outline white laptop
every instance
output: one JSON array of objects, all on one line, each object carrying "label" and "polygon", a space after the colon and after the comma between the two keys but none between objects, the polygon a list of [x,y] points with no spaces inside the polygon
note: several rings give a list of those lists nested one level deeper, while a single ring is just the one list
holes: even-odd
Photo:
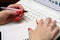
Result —
[{"label": "white laptop", "polygon": [[[58,24],[59,24],[60,24],[59,21],[60,23],[60,19],[58,18],[60,18],[60,14],[59,10],[60,6],[59,6],[55,4],[50,2],[50,0],[24,0],[26,1],[22,0],[17,3],[19,3],[23,5],[24,9],[28,11],[29,12],[25,13],[25,20],[29,21],[27,20],[32,21],[36,20],[37,17],[39,19],[44,18],[42,19],[49,17],[50,17],[55,20],[57,20]],[[53,0],[51,0],[51,1],[52,1]],[[57,0],[57,1],[58,1],[59,0]],[[26,19],[26,17],[27,17],[27,18]]]},{"label": "white laptop", "polygon": [[60,12],[60,0],[35,0],[35,1],[40,3],[41,4],[51,8],[55,10]]},{"label": "white laptop", "polygon": [[[3,36],[2,35],[2,40],[28,40],[29,39],[28,30],[27,31],[28,27],[32,27],[30,28],[35,29],[35,23],[36,19],[40,19],[38,20],[43,19],[44,19],[48,17],[51,17],[52,19],[57,21],[58,23],[56,24],[60,26],[60,9],[59,11],[60,7],[60,1],[58,0],[21,0],[18,2],[16,3],[22,4],[25,10],[29,12],[25,13],[25,14],[24,18],[23,18],[21,23],[17,24],[17,23],[8,24],[3,26],[0,26],[0,30],[3,30],[1,31]],[[58,2],[58,3],[57,4],[57,2]]]}]

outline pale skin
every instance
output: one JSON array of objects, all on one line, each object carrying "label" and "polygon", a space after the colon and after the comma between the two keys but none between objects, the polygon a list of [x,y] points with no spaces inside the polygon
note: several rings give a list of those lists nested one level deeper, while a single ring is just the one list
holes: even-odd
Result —
[{"label": "pale skin", "polygon": [[60,27],[59,29],[56,25],[57,22],[54,20],[53,22],[51,18],[47,18],[45,21],[41,20],[39,21],[35,30],[33,30],[30,28],[28,28],[29,34],[29,40],[54,40],[54,39],[58,33],[60,29]]},{"label": "pale skin", "polygon": [[[33,30],[30,28],[28,28],[29,32],[29,40],[53,40],[58,33],[60,29],[60,28],[56,27],[56,21],[52,21],[52,19],[51,18],[47,18],[45,21],[41,20],[37,23],[37,26],[35,30]],[[5,10],[1,11],[0,14],[0,24],[4,24],[14,21],[14,18],[19,17],[21,18],[18,19],[21,19],[22,18],[24,14],[23,13],[24,9],[23,9],[22,5],[18,4],[11,4],[13,5],[9,5],[8,7],[15,8],[19,8],[21,11],[19,15],[22,14],[22,16],[21,17],[19,16],[15,16],[18,15],[17,11]],[[12,18],[11,16],[12,14]]]}]

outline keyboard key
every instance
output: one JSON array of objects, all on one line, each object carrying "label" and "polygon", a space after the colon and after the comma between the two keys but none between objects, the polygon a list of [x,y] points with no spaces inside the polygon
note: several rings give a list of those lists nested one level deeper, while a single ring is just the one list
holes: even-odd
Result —
[{"label": "keyboard key", "polygon": [[60,7],[60,3],[59,1],[59,5]]},{"label": "keyboard key", "polygon": [[51,2],[54,3],[54,1]]},{"label": "keyboard key", "polygon": [[50,0],[49,0],[50,2],[52,1]]},{"label": "keyboard key", "polygon": [[55,1],[55,4],[58,5],[58,1]]}]

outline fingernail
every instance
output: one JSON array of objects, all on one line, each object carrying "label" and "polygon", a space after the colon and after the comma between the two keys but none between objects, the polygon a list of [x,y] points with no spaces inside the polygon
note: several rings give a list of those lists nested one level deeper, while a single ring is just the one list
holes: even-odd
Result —
[{"label": "fingernail", "polygon": [[30,30],[30,28],[27,29]]},{"label": "fingernail", "polygon": [[57,21],[55,20],[52,22],[57,23]]},{"label": "fingernail", "polygon": [[16,11],[16,14],[19,15],[20,13],[20,11]]},{"label": "fingernail", "polygon": [[15,18],[15,21],[18,21],[19,19],[19,17]]}]

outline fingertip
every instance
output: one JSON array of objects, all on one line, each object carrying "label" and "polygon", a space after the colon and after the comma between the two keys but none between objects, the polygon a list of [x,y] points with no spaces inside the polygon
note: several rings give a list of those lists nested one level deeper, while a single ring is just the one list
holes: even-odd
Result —
[{"label": "fingertip", "polygon": [[49,21],[53,20],[49,17],[45,19],[45,21]]},{"label": "fingertip", "polygon": [[59,28],[57,27],[53,30],[53,34],[57,34],[59,32]]},{"label": "fingertip", "polygon": [[60,32],[60,27],[58,27],[59,29]]},{"label": "fingertip", "polygon": [[38,19],[36,19],[36,24],[38,24]]},{"label": "fingertip", "polygon": [[33,30],[30,28],[28,28],[29,33],[31,31]]},{"label": "fingertip", "polygon": [[40,27],[43,23],[43,19],[42,18],[39,22]]},{"label": "fingertip", "polygon": [[16,4],[11,4],[6,7],[9,8],[11,7],[11,8]]},{"label": "fingertip", "polygon": [[45,22],[45,26],[46,25],[50,23],[52,19],[48,17],[47,19],[46,17],[44,24]]},{"label": "fingertip", "polygon": [[59,31],[59,27],[56,27],[55,30],[57,33]]},{"label": "fingertip", "polygon": [[20,13],[20,11],[16,11],[16,14],[19,15]]},{"label": "fingertip", "polygon": [[21,18],[17,17],[13,20],[17,21]]},{"label": "fingertip", "polygon": [[58,27],[54,29],[52,33],[52,37],[54,38],[58,35],[59,31],[59,28]]},{"label": "fingertip", "polygon": [[21,14],[15,18],[15,21],[17,21],[23,18],[23,14]]},{"label": "fingertip", "polygon": [[33,30],[30,28],[28,28],[28,30]]},{"label": "fingertip", "polygon": [[57,23],[56,19],[55,21],[54,19],[53,23]]},{"label": "fingertip", "polygon": [[28,32],[30,29],[32,28],[28,28]]},{"label": "fingertip", "polygon": [[43,19],[40,19],[42,20],[38,21],[42,23],[43,21]]},{"label": "fingertip", "polygon": [[34,31],[30,28],[28,28],[28,31],[29,35]]},{"label": "fingertip", "polygon": [[51,19],[49,16],[47,19]]}]

